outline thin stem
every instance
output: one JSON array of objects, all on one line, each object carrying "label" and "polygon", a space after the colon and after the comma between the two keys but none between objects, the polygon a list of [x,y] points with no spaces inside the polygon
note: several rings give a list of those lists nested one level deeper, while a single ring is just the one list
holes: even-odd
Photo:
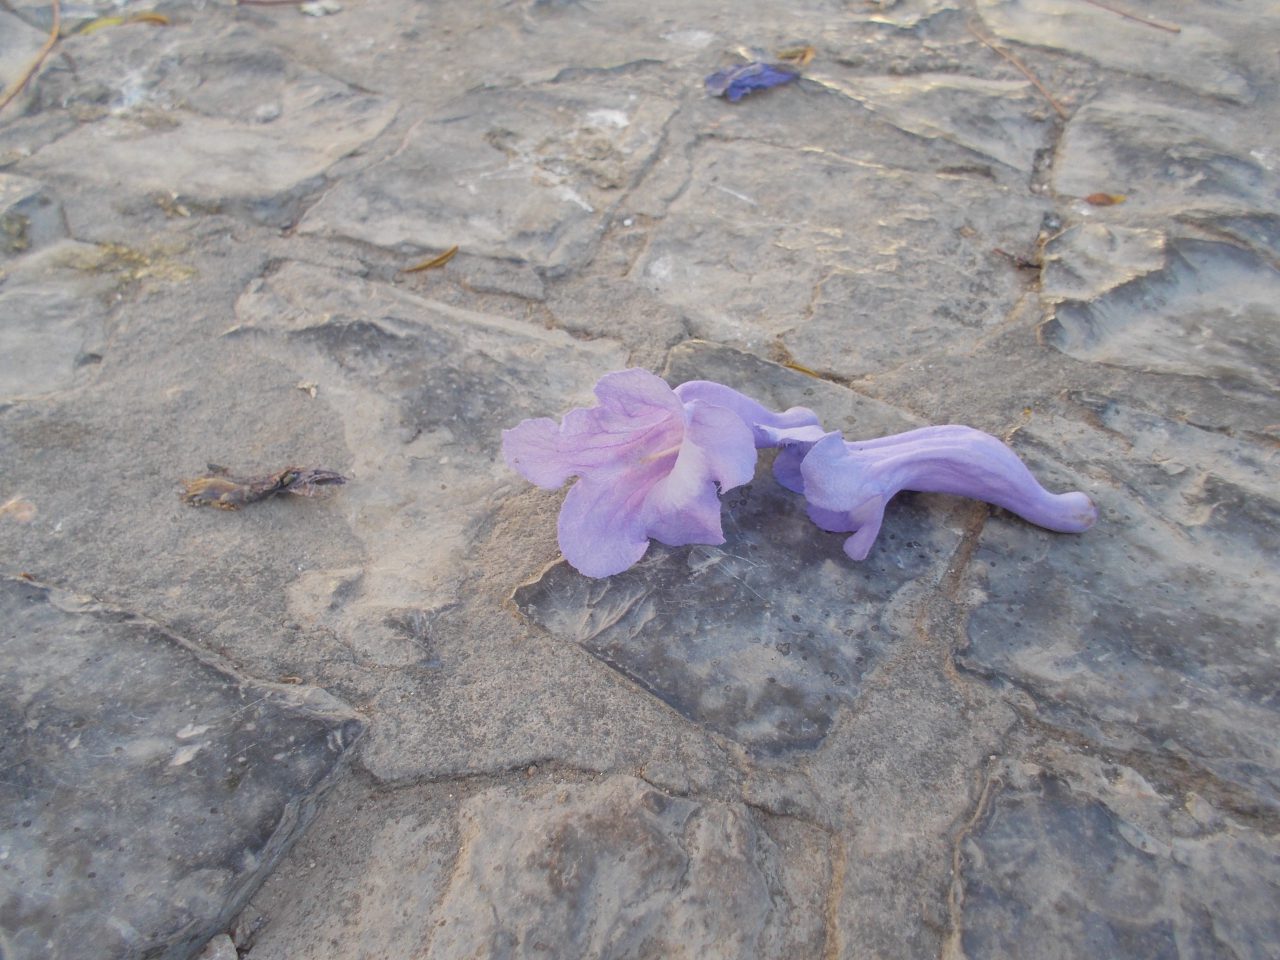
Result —
[{"label": "thin stem", "polygon": [[1133,14],[1099,0],[1083,0],[1085,2],[1112,13],[1135,22],[1176,34],[1181,32],[1181,28],[1176,25],[1167,24]]},{"label": "thin stem", "polygon": [[61,21],[60,0],[52,0],[52,26],[48,37],[39,52],[13,86],[0,101],[0,112],[18,96],[32,77],[39,69],[57,41],[59,37]]},{"label": "thin stem", "polygon": [[1007,61],[1022,73],[1046,99],[1062,119],[1068,119],[1069,115],[1067,110],[1056,100],[1034,74],[1019,60],[1012,54],[997,46],[981,34],[970,24],[966,24],[969,31],[977,40]]}]

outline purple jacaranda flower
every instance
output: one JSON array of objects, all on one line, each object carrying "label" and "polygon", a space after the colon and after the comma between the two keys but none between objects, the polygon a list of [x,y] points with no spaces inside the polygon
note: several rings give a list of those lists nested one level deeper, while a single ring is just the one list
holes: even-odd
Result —
[{"label": "purple jacaranda flower", "polygon": [[559,546],[568,562],[586,576],[603,577],[626,570],[644,556],[650,537],[670,546],[724,543],[718,493],[746,483],[753,477],[756,459],[756,437],[740,410],[783,428],[817,421],[813,415],[775,414],[724,386],[702,382],[687,384],[687,395],[681,396],[662,379],[642,369],[633,369],[604,375],[595,387],[598,406],[570,411],[559,425],[552,419],[527,420],[503,434],[503,454],[508,465],[541,488],[556,489],[572,476],[580,478],[567,494],[558,521]]},{"label": "purple jacaranda flower", "polygon": [[901,490],[953,494],[982,500],[1002,507],[1035,524],[1059,532],[1082,532],[1096,523],[1097,509],[1083,492],[1052,494],[1043,488],[1015,453],[997,438],[967,426],[947,425],[928,427],[868,441],[846,442],[838,433],[826,433],[814,426],[785,429],[763,428],[768,439],[782,447],[774,465],[775,476],[782,485],[805,496],[810,518],[825,531],[854,533],[844,544],[845,552],[854,560],[865,559],[878,535],[888,501]]},{"label": "purple jacaranda flower", "polygon": [[788,83],[798,78],[799,74],[783,66],[761,62],[752,62],[741,66],[718,71],[707,76],[704,82],[707,92],[713,96],[722,96],[733,102],[737,102],[744,96],[754,91],[766,89]]}]

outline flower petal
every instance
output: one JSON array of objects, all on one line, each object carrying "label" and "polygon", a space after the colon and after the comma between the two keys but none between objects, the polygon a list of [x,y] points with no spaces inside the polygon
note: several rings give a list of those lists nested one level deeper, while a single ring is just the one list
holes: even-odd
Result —
[{"label": "flower petal", "polygon": [[647,535],[669,546],[696,544],[718,545],[724,542],[721,518],[721,504],[714,484],[707,480],[698,487],[681,490],[678,483],[673,484],[665,481],[660,483],[651,496],[646,512],[647,522],[645,528]]},{"label": "flower petal", "polygon": [[680,412],[681,402],[666,381],[652,373],[639,367],[611,373],[602,376],[593,390],[602,407],[611,414],[626,419],[644,418],[664,412],[675,415]]},{"label": "flower petal", "polygon": [[869,521],[860,525],[851,537],[845,541],[843,549],[850,558],[856,561],[865,560],[879,534],[883,520],[884,506],[882,502],[880,506]]},{"label": "flower petal", "polygon": [[788,446],[780,450],[773,463],[773,474],[778,483],[789,491],[800,494],[804,494],[804,484],[801,466],[807,450],[799,446]]},{"label": "flower petal", "polygon": [[558,489],[578,468],[561,450],[560,425],[548,418],[526,420],[502,433],[502,448],[505,461],[509,467],[534,484],[545,489]]},{"label": "flower petal", "polygon": [[757,456],[752,430],[731,410],[699,401],[692,401],[686,405],[686,425],[681,457],[677,459],[674,469],[689,469],[692,459],[685,459],[685,449],[692,447],[701,455],[700,467],[707,477],[719,483],[721,492],[750,482],[754,475]]},{"label": "flower petal", "polygon": [[806,506],[806,512],[811,521],[821,529],[828,532],[852,532],[858,529],[859,525],[857,521],[853,520],[847,511],[825,509],[809,503]]},{"label": "flower petal", "polygon": [[686,405],[695,401],[700,401],[731,410],[752,429],[756,448],[778,445],[771,431],[802,427],[818,424],[818,416],[812,411],[803,407],[793,407],[781,413],[774,412],[752,399],[725,385],[711,381],[689,381],[676,387],[674,393]]},{"label": "flower petal", "polygon": [[636,563],[647,551],[649,540],[645,533],[640,500],[641,494],[613,484],[582,479],[567,492],[557,524],[559,545],[567,561],[582,574],[591,577],[605,577],[624,571]]},{"label": "flower petal", "polygon": [[776,446],[781,448],[773,464],[773,472],[776,480],[786,489],[799,494],[804,494],[804,483],[801,464],[813,444],[827,435],[820,425],[807,424],[795,427],[779,428],[769,425],[757,425],[757,433],[765,442],[756,444],[766,446]]},{"label": "flower petal", "polygon": [[672,546],[694,543],[717,544],[724,542],[717,486],[723,491],[749,482],[754,475],[756,452],[751,429],[730,409],[694,400],[686,404],[687,423],[683,443],[667,475],[654,484],[645,504],[646,528],[650,536]]},{"label": "flower petal", "polygon": [[637,479],[626,475],[638,470],[647,473],[653,461],[668,455],[673,462],[684,432],[684,409],[666,382],[646,371],[635,369],[605,375],[596,386],[598,407],[571,410],[560,425],[549,419],[527,420],[503,434],[504,456],[508,465],[535,484],[550,490],[560,487],[570,476],[616,477],[623,485],[635,486]]},{"label": "flower petal", "polygon": [[861,463],[852,457],[839,432],[826,435],[812,446],[801,464],[805,497],[813,505],[827,510],[853,512],[865,501],[882,492],[871,487]]}]

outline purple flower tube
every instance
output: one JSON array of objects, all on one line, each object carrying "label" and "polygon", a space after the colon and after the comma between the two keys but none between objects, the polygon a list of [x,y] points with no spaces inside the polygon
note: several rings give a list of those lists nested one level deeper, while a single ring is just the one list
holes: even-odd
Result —
[{"label": "purple flower tube", "polygon": [[780,484],[806,497],[810,518],[825,531],[854,533],[845,543],[845,552],[854,560],[865,559],[878,535],[887,503],[901,490],[952,494],[979,499],[1000,506],[1035,524],[1057,532],[1082,533],[1097,521],[1097,509],[1083,492],[1053,494],[1042,487],[1018,456],[998,438],[966,426],[948,425],[929,427],[867,441],[845,442],[839,433],[826,433],[814,426],[785,429],[763,428],[768,439],[782,448],[773,469]]}]

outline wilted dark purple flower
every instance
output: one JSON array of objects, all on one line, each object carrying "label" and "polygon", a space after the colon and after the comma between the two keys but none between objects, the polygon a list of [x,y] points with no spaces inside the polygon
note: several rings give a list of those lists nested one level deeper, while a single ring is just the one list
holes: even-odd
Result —
[{"label": "wilted dark purple flower", "polygon": [[705,78],[705,86],[708,93],[713,96],[722,96],[735,103],[748,93],[785,84],[799,78],[797,73],[782,66],[760,62],[753,62],[737,67],[715,72]]},{"label": "wilted dark purple flower", "polygon": [[669,545],[723,543],[718,492],[746,483],[754,476],[756,439],[751,426],[740,415],[740,410],[781,427],[815,422],[813,415],[775,414],[722,385],[695,381],[682,396],[658,376],[638,368],[606,375],[594,387],[599,406],[570,411],[559,425],[552,419],[527,420],[502,435],[506,463],[530,481],[546,489],[556,489],[572,476],[580,478],[565,497],[558,524],[559,542],[566,560],[586,576],[603,577],[626,570],[644,555],[651,537]]},{"label": "wilted dark purple flower", "polygon": [[965,426],[949,425],[929,427],[867,441],[845,442],[839,433],[825,433],[818,427],[763,430],[772,442],[783,447],[774,463],[775,476],[782,485],[805,496],[810,518],[823,530],[854,533],[845,543],[844,550],[853,560],[865,560],[878,534],[887,502],[901,490],[952,494],[979,499],[1002,507],[1035,524],[1059,532],[1083,532],[1095,523],[1098,511],[1084,492],[1053,494],[1043,488],[1015,453],[996,437]]}]

